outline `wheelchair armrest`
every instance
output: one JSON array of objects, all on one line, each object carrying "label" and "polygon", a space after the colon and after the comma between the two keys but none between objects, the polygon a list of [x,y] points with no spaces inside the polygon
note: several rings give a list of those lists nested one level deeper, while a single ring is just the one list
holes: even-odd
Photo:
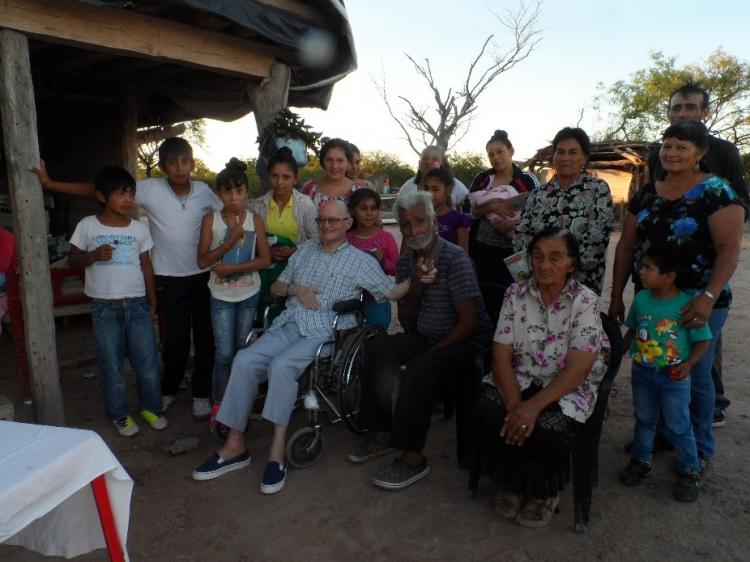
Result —
[{"label": "wheelchair armrest", "polygon": [[363,309],[363,303],[361,299],[350,299],[352,300],[339,301],[333,304],[332,309],[334,313],[341,314],[348,314],[352,313],[359,312]]}]

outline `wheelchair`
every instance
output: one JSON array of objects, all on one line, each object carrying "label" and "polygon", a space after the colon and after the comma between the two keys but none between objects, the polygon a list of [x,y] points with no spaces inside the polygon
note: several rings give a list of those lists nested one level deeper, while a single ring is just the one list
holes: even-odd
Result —
[{"label": "wheelchair", "polygon": [[[362,435],[368,431],[358,418],[361,390],[362,364],[366,345],[373,338],[386,335],[386,330],[381,327],[367,323],[364,316],[364,296],[360,298],[337,302],[332,307],[335,314],[332,327],[334,338],[318,345],[313,361],[305,370],[299,379],[299,391],[295,409],[301,404],[307,412],[308,424],[293,433],[287,443],[286,454],[288,463],[295,468],[307,468],[316,463],[324,452],[324,442],[322,416],[332,425],[342,422],[355,434]],[[249,346],[270,324],[278,304],[266,308],[263,315],[263,327],[252,331],[245,342]],[[341,318],[352,314],[356,316],[357,327],[346,329],[338,329]]]}]

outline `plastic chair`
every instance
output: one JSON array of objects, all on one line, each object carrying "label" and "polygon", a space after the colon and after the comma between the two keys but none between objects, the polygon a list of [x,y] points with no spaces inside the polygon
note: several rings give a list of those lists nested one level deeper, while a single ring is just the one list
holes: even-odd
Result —
[{"label": "plastic chair", "polygon": [[[588,529],[593,487],[598,483],[598,455],[601,432],[611,389],[620,366],[624,350],[623,339],[618,324],[605,314],[601,313],[603,329],[609,342],[610,354],[609,364],[604,376],[599,385],[594,411],[586,422],[578,425],[571,448],[572,477],[574,502],[575,533],[585,533]],[[475,497],[481,469],[482,453],[487,443],[477,443],[469,470],[469,495]],[[491,354],[488,352],[477,357],[477,382],[491,369]]]}]

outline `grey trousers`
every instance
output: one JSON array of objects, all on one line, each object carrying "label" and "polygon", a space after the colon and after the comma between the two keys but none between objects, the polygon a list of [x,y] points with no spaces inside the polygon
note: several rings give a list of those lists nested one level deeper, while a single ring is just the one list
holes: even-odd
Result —
[{"label": "grey trousers", "polygon": [[257,395],[259,384],[269,380],[268,391],[262,413],[263,417],[275,424],[287,427],[298,392],[298,379],[306,367],[313,361],[317,347],[329,337],[305,337],[301,335],[296,322],[287,322],[280,326],[273,326],[256,342],[249,347],[238,352],[233,361],[229,380],[216,420],[233,429],[244,431]]}]

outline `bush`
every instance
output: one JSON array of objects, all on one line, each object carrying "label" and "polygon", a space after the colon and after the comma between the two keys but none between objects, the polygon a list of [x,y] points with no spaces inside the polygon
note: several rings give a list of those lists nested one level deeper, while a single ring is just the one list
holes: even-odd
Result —
[{"label": "bush", "polygon": [[484,154],[473,152],[460,154],[448,155],[448,160],[453,170],[455,177],[457,178],[468,187],[470,187],[473,179],[478,173],[490,167]]}]

